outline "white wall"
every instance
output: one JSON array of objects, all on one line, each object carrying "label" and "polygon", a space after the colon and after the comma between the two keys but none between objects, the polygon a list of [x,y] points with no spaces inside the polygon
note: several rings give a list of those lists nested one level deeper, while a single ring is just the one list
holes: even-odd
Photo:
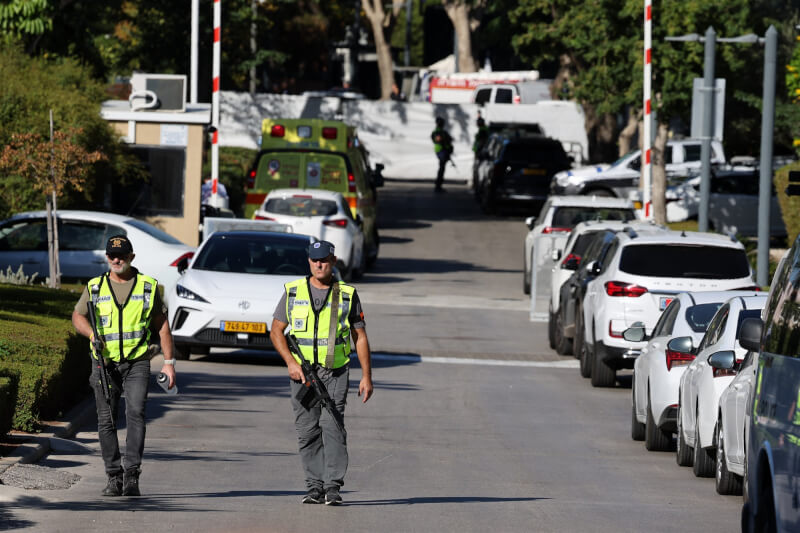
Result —
[{"label": "white wall", "polygon": [[[337,118],[357,127],[360,138],[370,152],[372,164],[379,162],[385,165],[384,176],[390,178],[434,179],[438,166],[430,136],[437,115],[445,118],[446,128],[454,139],[454,160],[457,168],[448,165],[445,178],[465,180],[471,175],[473,155],[471,147],[477,129],[476,122],[479,107],[473,104],[433,104],[425,102],[408,102],[357,100],[341,101],[337,98],[309,98],[293,95],[257,94],[254,99],[247,93],[222,91],[220,102],[220,145],[257,149],[262,119],[286,117],[297,118]],[[560,139],[580,142],[585,156],[588,152],[582,112],[576,114],[574,105],[540,108],[541,104],[510,106],[487,106],[482,112],[484,116],[490,116],[494,107],[506,108],[521,121],[529,119],[540,123],[546,134]]]}]

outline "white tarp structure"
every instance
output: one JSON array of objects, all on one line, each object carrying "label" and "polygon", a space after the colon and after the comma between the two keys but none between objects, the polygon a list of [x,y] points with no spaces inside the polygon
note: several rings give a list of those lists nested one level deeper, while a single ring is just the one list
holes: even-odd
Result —
[{"label": "white tarp structure", "polygon": [[292,95],[258,94],[252,97],[249,93],[221,92],[220,145],[258,149],[261,130],[261,121],[265,118],[321,118],[338,119],[357,127],[359,136],[369,151],[372,163],[380,162],[385,165],[383,176],[390,178],[432,179],[436,175],[438,164],[430,137],[437,115],[445,118],[446,128],[454,139],[454,160],[456,167],[449,165],[445,175],[447,180],[466,180],[471,176],[473,159],[472,144],[477,129],[476,122],[479,109],[490,121],[492,114],[504,113],[513,116],[515,122],[538,122],[547,135],[561,140],[569,154],[569,143],[577,143],[585,159],[588,155],[588,142],[584,128],[583,113],[579,106],[569,102],[547,102],[531,105],[492,105],[481,108],[473,104],[433,104],[425,102],[411,102],[356,100],[347,100],[336,97],[312,97]]}]

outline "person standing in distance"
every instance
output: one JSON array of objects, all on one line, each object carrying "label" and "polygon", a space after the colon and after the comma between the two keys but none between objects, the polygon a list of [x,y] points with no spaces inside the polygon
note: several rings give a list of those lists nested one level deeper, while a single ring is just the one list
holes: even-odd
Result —
[{"label": "person standing in distance", "polygon": [[[102,492],[102,496],[140,496],[139,479],[145,436],[145,410],[150,372],[150,346],[151,332],[158,332],[164,358],[163,372],[169,377],[169,388],[175,386],[175,361],[172,351],[173,342],[158,282],[153,278],[140,273],[131,264],[135,256],[131,242],[125,235],[116,235],[108,240],[105,250],[110,272],[89,280],[72,314],[72,322],[77,331],[91,340],[93,361],[90,382],[94,391],[98,421],[98,435],[108,483]],[[124,461],[121,457],[116,429],[120,396],[125,392],[125,410],[127,430]],[[100,370],[94,362],[99,353],[105,358],[109,400],[105,399],[101,383]],[[87,305],[90,301],[94,304],[98,338],[94,338],[93,329],[89,321]]]},{"label": "person standing in distance", "polygon": [[452,136],[444,129],[445,123],[443,117],[435,117],[436,127],[431,134],[431,138],[434,144],[434,150],[439,162],[438,172],[435,184],[435,192],[443,192],[443,184],[445,168],[452,155],[453,151]]},{"label": "person standing in distance", "polygon": [[302,503],[336,505],[343,503],[340,493],[348,465],[346,432],[340,431],[331,415],[319,405],[309,408],[304,407],[297,398],[297,393],[304,386],[305,378],[298,360],[290,351],[284,333],[287,326],[297,339],[302,355],[316,370],[338,410],[343,416],[349,384],[349,367],[352,336],[362,371],[358,394],[364,403],[372,397],[371,358],[363,311],[355,288],[333,278],[333,270],[336,260],[333,243],[320,241],[309,245],[308,256],[311,275],[285,284],[285,291],[275,309],[270,335],[273,345],[286,363],[290,379],[291,399],[307,491]]}]

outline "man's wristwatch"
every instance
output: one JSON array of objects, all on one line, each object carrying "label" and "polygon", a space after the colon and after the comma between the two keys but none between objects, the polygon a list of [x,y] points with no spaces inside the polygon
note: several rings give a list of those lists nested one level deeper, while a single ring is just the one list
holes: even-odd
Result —
[{"label": "man's wristwatch", "polygon": [[163,362],[163,364],[168,365],[170,365],[174,367],[175,365],[176,360],[174,358],[169,360],[165,359]]}]

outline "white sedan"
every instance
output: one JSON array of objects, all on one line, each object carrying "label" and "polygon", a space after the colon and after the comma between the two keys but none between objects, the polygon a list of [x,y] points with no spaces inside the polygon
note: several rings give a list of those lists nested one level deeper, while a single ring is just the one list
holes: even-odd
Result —
[{"label": "white sedan", "polygon": [[309,271],[307,248],[314,238],[306,235],[257,231],[218,231],[209,236],[201,245],[195,257],[175,286],[172,303],[169,308],[169,319],[178,359],[188,359],[192,351],[207,353],[210,347],[229,347],[263,349],[271,349],[268,325],[272,323],[273,312],[283,292],[285,283],[307,275]]},{"label": "white sedan", "polygon": [[338,267],[345,279],[357,278],[364,272],[366,261],[364,250],[364,237],[360,215],[354,219],[348,206],[341,193],[316,189],[277,189],[270,192],[254,215],[255,219],[273,221],[291,226],[294,233],[310,235],[334,244]]},{"label": "white sedan", "polygon": [[677,462],[685,467],[692,463],[694,474],[699,477],[709,477],[714,474],[715,460],[715,430],[718,419],[719,398],[734,378],[736,370],[721,368],[715,359],[735,357],[736,362],[744,358],[747,351],[738,344],[741,322],[747,318],[759,318],[767,299],[767,294],[733,297],[721,306],[712,320],[697,350],[697,356],[681,377],[679,390]]},{"label": "white sedan", "polygon": [[[646,448],[651,451],[668,451],[672,445],[672,436],[676,429],[679,380],[687,366],[695,359],[693,348],[699,344],[712,318],[722,303],[731,297],[731,291],[709,291],[705,292],[684,292],[673,298],[658,320],[648,341],[634,364],[632,391],[631,435],[634,440],[644,440]],[[636,325],[622,333],[626,340],[637,341],[645,337],[644,325]],[[667,345],[673,338],[682,345],[680,350],[670,349]],[[672,343],[671,348],[678,347]],[[742,292],[748,295],[753,292]]]},{"label": "white sedan", "polygon": [[[88,211],[60,210],[58,216],[59,260],[62,279],[86,281],[108,271],[105,249],[108,238],[120,234],[127,235],[131,242],[136,256],[132,264],[142,272],[157,279],[168,296],[179,275],[177,266],[181,259],[192,257],[196,248],[185,244],[161,230],[143,221],[126,216],[110,213]],[[20,213],[0,223],[0,269],[6,271],[9,267],[16,272],[21,265],[26,277],[35,274],[42,280],[49,276],[47,225],[44,211]]]}]

